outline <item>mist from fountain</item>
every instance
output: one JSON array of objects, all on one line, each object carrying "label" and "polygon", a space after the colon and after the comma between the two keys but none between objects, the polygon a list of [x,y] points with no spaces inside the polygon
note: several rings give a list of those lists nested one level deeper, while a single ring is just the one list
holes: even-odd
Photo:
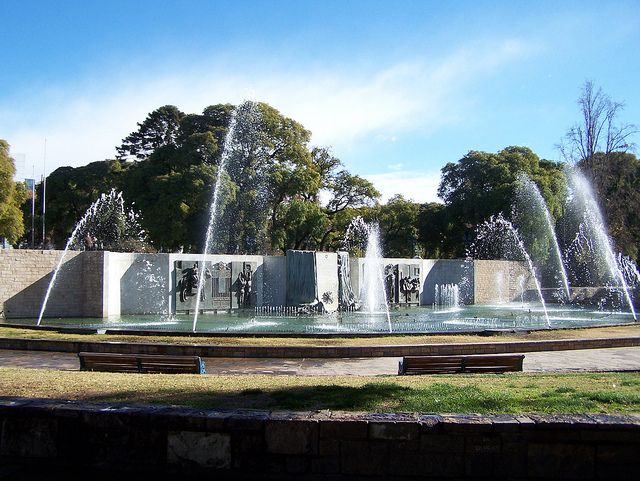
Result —
[{"label": "mist from fountain", "polygon": [[614,252],[611,240],[608,235],[604,218],[596,200],[590,184],[586,178],[577,168],[567,170],[567,177],[573,193],[573,200],[582,209],[583,221],[579,234],[586,236],[589,241],[595,243],[590,246],[598,256],[604,261],[614,287],[621,290],[632,315],[637,320],[635,309],[631,298],[630,289]]},{"label": "mist from fountain", "polygon": [[123,240],[133,239],[139,241],[144,241],[145,234],[138,222],[139,215],[132,209],[126,210],[122,193],[113,189],[107,194],[102,194],[97,200],[92,203],[83,216],[76,224],[70,236],[67,240],[64,250],[57,264],[47,288],[36,324],[40,326],[51,294],[64,261],[69,250],[81,250],[85,246],[85,236],[91,236],[91,243],[97,243],[101,249],[113,249],[118,247]]},{"label": "mist from fountain", "polygon": [[381,311],[385,313],[388,324],[389,332],[392,332],[392,328],[386,291],[385,286],[385,281],[382,262],[383,257],[380,242],[379,226],[376,224],[366,224],[367,238],[367,242],[363,268],[363,279],[360,300],[361,298],[361,310],[367,312],[371,315]]},{"label": "mist from fountain", "polygon": [[451,283],[449,284],[435,284],[435,303],[436,307],[447,309],[457,309],[460,305],[459,285],[455,283]]},{"label": "mist from fountain", "polygon": [[[503,255],[505,247],[504,241],[510,238],[517,251],[516,254],[520,254],[526,261],[531,275],[534,281],[540,302],[543,309],[547,327],[551,327],[546,305],[536,270],[531,258],[526,249],[522,239],[516,227],[501,214],[489,217],[490,219],[479,225],[476,231],[476,240],[474,244],[473,249],[477,251],[483,246],[493,251],[490,258],[499,258],[495,251],[500,250]],[[505,240],[505,233],[507,237]]]},{"label": "mist from fountain", "polygon": [[502,304],[506,302],[504,294],[505,281],[504,270],[497,270],[494,274],[495,286],[496,284],[497,297],[495,300],[498,304]]},{"label": "mist from fountain", "polygon": [[542,214],[545,221],[545,227],[553,245],[553,250],[556,263],[556,271],[561,277],[562,285],[567,301],[571,299],[570,287],[566,269],[557,238],[553,220],[550,214],[548,207],[537,186],[526,174],[522,173],[518,179],[518,184],[516,194],[516,198],[518,206],[521,210],[525,209],[527,210],[534,209],[537,214]]},{"label": "mist from fountain", "polygon": [[198,277],[198,285],[192,329],[195,333],[199,315],[203,289],[205,281],[206,264],[214,242],[214,236],[221,212],[220,205],[220,199],[227,170],[229,161],[235,152],[236,148],[240,141],[237,137],[237,131],[240,126],[239,121],[250,121],[255,122],[255,118],[258,114],[258,110],[257,106],[254,102],[246,101],[240,105],[232,112],[229,124],[225,138],[216,177],[216,181],[214,185],[210,207],[208,224],[205,239],[205,245],[201,261],[200,274]]},{"label": "mist from fountain", "polygon": [[630,257],[626,256],[619,252],[617,259],[617,263],[629,287],[634,289],[640,287],[640,272],[636,264],[632,261]]}]

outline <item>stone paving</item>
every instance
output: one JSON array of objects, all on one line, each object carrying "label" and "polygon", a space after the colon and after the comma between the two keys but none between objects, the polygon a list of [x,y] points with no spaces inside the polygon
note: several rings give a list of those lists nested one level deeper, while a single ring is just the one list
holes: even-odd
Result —
[{"label": "stone paving", "polygon": [[[349,375],[360,376],[396,375],[400,358],[394,357],[321,359],[315,358],[294,359],[258,358],[205,358],[207,373],[238,375],[243,374],[295,375],[308,376],[326,376]],[[640,347],[558,351],[526,353],[523,368],[525,372],[610,371],[640,371]],[[9,367],[41,368],[67,370],[79,370],[79,364],[76,354],[54,352],[32,351],[0,350],[0,366]]]}]

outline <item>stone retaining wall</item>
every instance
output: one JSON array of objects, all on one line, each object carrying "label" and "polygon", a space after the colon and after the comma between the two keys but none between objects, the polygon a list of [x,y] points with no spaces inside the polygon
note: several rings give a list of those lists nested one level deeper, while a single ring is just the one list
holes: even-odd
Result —
[{"label": "stone retaining wall", "polygon": [[0,398],[0,464],[85,468],[88,479],[98,469],[120,474],[175,475],[209,475],[219,479],[446,479],[469,480],[492,479],[616,479],[625,480],[636,479],[640,468],[640,415],[580,415],[440,415],[316,412],[214,411],[169,407],[146,407],[84,404],[75,402]]},{"label": "stone retaining wall", "polygon": [[[63,251],[12,250],[0,250],[0,308],[6,318],[37,318],[54,270],[63,255]],[[65,257],[47,305],[46,316],[51,317],[61,316],[66,317],[103,317],[104,271],[104,252],[88,252],[68,251]]]},{"label": "stone retaining wall", "polygon": [[497,260],[473,260],[473,272],[474,304],[486,304],[516,301],[520,301],[524,291],[536,288],[534,279],[524,262]]}]

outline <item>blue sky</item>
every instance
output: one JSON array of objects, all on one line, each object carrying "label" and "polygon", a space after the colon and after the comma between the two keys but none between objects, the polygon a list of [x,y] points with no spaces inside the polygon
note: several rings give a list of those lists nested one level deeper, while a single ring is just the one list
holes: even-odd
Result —
[{"label": "blue sky", "polygon": [[386,197],[399,192],[417,201],[435,200],[440,168],[447,162],[459,160],[469,150],[497,151],[509,145],[526,145],[543,158],[559,159],[554,146],[579,116],[576,100],[586,79],[592,80],[614,99],[626,103],[620,120],[640,125],[640,61],[640,9],[637,1],[578,2],[420,1],[293,0],[231,1],[55,1],[3,0],[2,7],[3,27],[0,31],[0,138],[7,139],[16,158],[25,160],[21,175],[42,173],[46,137],[46,173],[62,165],[77,166],[115,156],[115,147],[152,109],[171,103],[188,113],[199,112],[208,105],[249,99],[267,102],[313,131],[312,144],[329,146],[351,171],[371,179]]}]

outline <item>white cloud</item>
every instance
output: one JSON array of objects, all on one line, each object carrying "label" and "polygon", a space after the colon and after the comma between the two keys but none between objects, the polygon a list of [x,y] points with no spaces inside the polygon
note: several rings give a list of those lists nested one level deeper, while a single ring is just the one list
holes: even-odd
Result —
[{"label": "white cloud", "polygon": [[397,194],[403,195],[406,199],[421,203],[432,202],[442,202],[437,196],[437,190],[440,180],[440,172],[425,172],[404,170],[378,174],[364,175],[364,177],[375,185],[382,195],[382,202],[386,202],[393,196]]},{"label": "white cloud", "polygon": [[396,133],[407,129],[429,131],[468,115],[469,85],[481,76],[523,56],[529,49],[518,41],[506,41],[498,45],[493,44],[464,49],[438,59],[420,58],[382,67],[372,72],[328,68],[321,70],[266,70],[248,71],[242,67],[211,65],[183,73],[149,74],[129,73],[102,81],[87,79],[75,85],[59,86],[25,97],[0,100],[0,131],[12,146],[12,152],[25,154],[28,168],[35,162],[37,175],[41,171],[44,141],[47,137],[47,173],[62,165],[76,166],[115,156],[115,148],[154,108],[173,103],[186,112],[199,112],[207,105],[220,102],[238,103],[250,96],[269,103],[286,115],[298,120],[313,133],[313,144],[330,145],[348,166],[349,159],[339,153],[369,135],[382,133],[393,142]]}]

